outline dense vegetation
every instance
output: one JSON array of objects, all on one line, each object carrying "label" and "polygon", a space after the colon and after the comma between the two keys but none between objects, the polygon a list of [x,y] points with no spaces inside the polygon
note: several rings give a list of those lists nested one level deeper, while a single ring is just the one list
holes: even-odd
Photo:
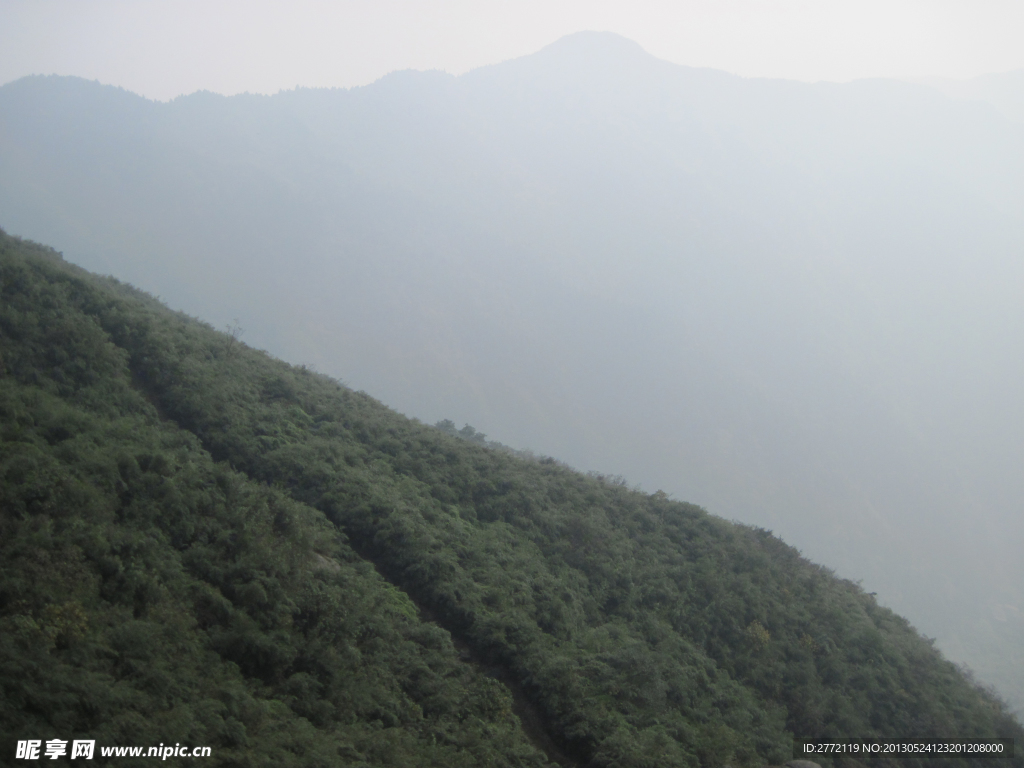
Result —
[{"label": "dense vegetation", "polygon": [[547,758],[526,736],[513,709],[542,718],[556,758],[596,766],[755,766],[787,760],[795,737],[1024,736],[999,702],[975,686],[902,619],[764,531],[725,522],[692,505],[634,491],[615,479],[584,476],[558,463],[488,447],[480,433],[422,425],[307,369],[287,366],[126,286],[82,272],[47,249],[0,234],[0,644],[0,704],[5,756],[15,738],[89,737],[108,744],[210,743],[218,765],[544,765]]},{"label": "dense vegetation", "polygon": [[[255,765],[450,765],[540,766],[547,762],[525,739],[510,710],[512,700],[504,687],[460,660],[447,632],[420,620],[413,604],[352,552],[344,536],[318,512],[213,460],[194,436],[163,419],[133,384],[127,356],[93,318],[99,309],[138,311],[142,305],[101,290],[88,278],[37,260],[48,254],[6,239],[2,243],[3,299],[0,321],[4,375],[0,382],[0,730],[4,765],[13,755],[15,738],[90,738],[107,745],[212,744],[217,765]],[[145,333],[145,312],[139,325],[122,331]]]}]

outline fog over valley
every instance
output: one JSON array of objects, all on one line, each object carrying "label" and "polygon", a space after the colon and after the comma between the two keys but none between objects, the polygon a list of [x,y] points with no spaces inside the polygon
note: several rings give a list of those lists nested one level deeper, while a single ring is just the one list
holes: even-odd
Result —
[{"label": "fog over valley", "polygon": [[130,283],[215,326],[244,328],[243,341],[292,363],[309,365],[423,422],[470,424],[493,440],[698,504],[713,514],[766,529],[876,595],[1021,712],[1024,707],[1024,302],[1024,80],[1019,73],[962,82],[871,79],[839,84],[749,78],[664,62],[618,34],[592,32],[567,36],[536,53],[455,76],[435,71],[397,71],[363,88],[286,90],[273,96],[193,94],[158,103],[115,87],[74,77],[30,76],[0,86],[0,225],[9,233],[52,245],[74,264]]}]

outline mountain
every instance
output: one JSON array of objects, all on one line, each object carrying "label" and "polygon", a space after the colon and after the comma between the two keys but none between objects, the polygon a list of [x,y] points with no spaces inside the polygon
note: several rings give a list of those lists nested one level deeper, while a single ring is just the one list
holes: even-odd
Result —
[{"label": "mountain", "polygon": [[1006,117],[1018,123],[1024,123],[1024,69],[1004,73],[990,74],[964,80],[940,78],[924,79],[922,83],[930,86],[950,97],[960,99],[986,103],[993,107]]},{"label": "mountain", "polygon": [[774,530],[812,558],[863,584],[1013,701],[1024,707],[1024,523],[1018,509],[1024,490],[1024,412],[1020,407],[1024,227],[1024,128],[986,105],[950,99],[927,87],[882,80],[837,84],[756,80],[668,64],[613,34],[573,35],[535,54],[456,77],[436,72],[397,72],[363,88],[225,98],[204,92],[157,104],[109,86],[69,78],[31,77],[0,87],[0,218],[9,231],[54,244],[78,264],[147,287],[185,312],[245,331],[244,340],[294,363],[311,365],[426,422],[470,423],[500,441],[688,499],[736,520]]},{"label": "mountain", "polygon": [[[99,745],[209,745],[215,765],[425,765],[757,766],[789,759],[795,738],[1018,738],[1024,731],[1003,706],[863,589],[810,562],[767,531],[721,520],[694,506],[628,488],[616,478],[581,474],[549,458],[525,458],[480,444],[479,435],[426,426],[305,367],[290,366],[111,278],[91,276],[50,249],[0,233],[0,466],[2,505],[0,548],[0,705],[5,755],[20,737],[95,739]],[[857,768],[866,762],[824,758],[821,765]],[[985,764],[1021,766],[1020,757]]]}]

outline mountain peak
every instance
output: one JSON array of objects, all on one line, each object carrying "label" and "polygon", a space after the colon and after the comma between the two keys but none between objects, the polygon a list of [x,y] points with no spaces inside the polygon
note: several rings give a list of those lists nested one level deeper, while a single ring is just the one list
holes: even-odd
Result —
[{"label": "mountain peak", "polygon": [[534,53],[493,65],[482,67],[468,74],[473,78],[475,72],[489,78],[507,76],[514,72],[519,73],[531,72],[543,81],[548,81],[553,74],[557,80],[567,76],[571,81],[594,78],[598,80],[625,71],[642,71],[663,63],[647,52],[637,43],[616,33],[600,31],[581,31],[564,36]]},{"label": "mountain peak", "polygon": [[654,58],[637,43],[616,33],[604,31],[579,31],[565,36],[542,48],[537,55],[549,55],[579,57],[592,57],[597,56],[623,58]]}]

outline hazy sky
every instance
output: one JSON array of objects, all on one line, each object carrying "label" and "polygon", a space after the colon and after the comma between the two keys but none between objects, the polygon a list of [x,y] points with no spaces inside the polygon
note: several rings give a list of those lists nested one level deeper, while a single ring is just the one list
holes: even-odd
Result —
[{"label": "hazy sky", "polygon": [[28,74],[72,74],[117,85],[153,98],[165,99],[202,89],[228,94],[244,91],[271,93],[296,86],[348,86],[366,84],[395,69],[441,69],[454,73],[530,53],[568,33],[586,29],[614,31],[636,41],[653,54],[676,63],[717,68],[744,75],[816,80],[843,80],[871,76],[916,77],[935,75],[960,78],[1024,68],[1024,3],[1019,0],[634,0],[630,2],[595,0],[340,0],[243,0],[0,0],[0,84]]}]

